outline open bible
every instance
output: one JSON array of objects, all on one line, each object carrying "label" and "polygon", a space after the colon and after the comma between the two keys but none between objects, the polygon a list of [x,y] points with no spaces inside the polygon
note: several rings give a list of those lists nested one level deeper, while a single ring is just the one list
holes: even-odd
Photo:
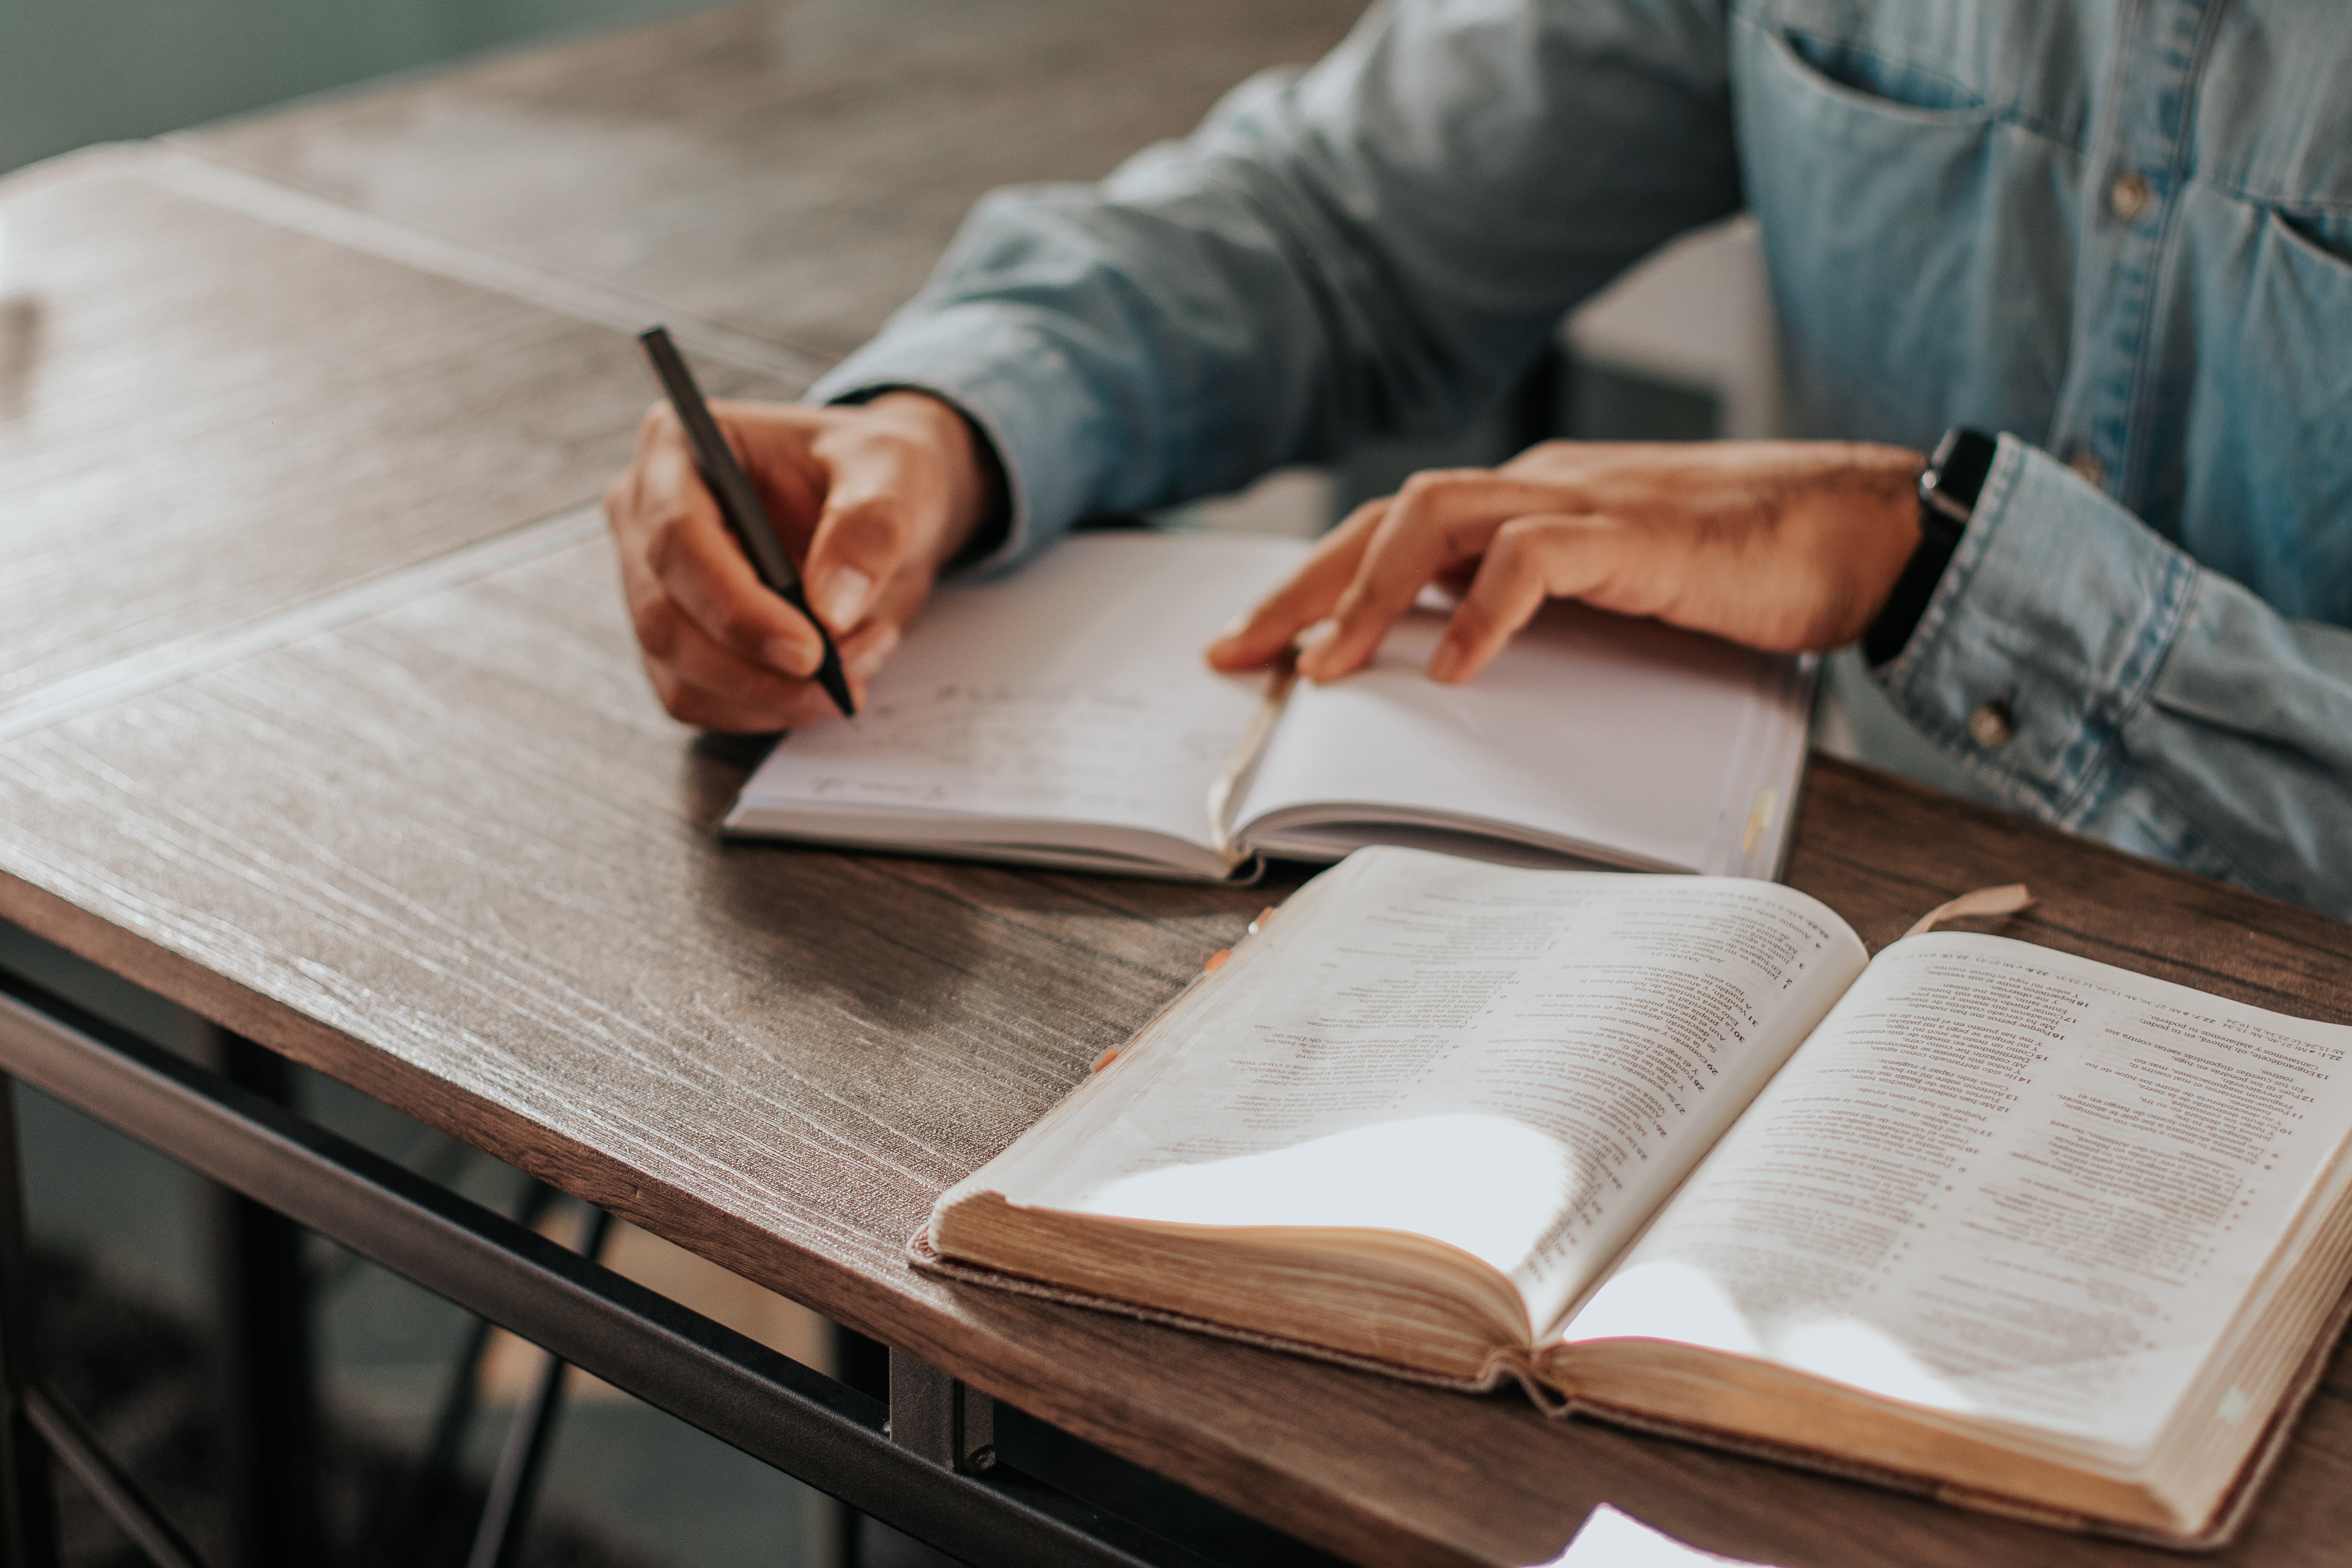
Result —
[{"label": "open bible", "polygon": [[2352,1028],[2297,1020],[2011,939],[1960,933],[1908,936],[1874,958],[1832,910],[1796,890],[1759,881],[1513,868],[1380,847],[1321,874],[1004,1152],[941,1196],[911,1251],[921,1268],[1140,1313],[1405,1376],[1480,1389],[1516,1378],[1541,1403],[1936,1491],[1959,1501],[2182,1545],[2225,1539],[2325,1358],[2352,1274],[2352,1079],[2342,1070]]},{"label": "open bible", "polygon": [[1216,879],[1243,875],[1260,853],[1328,862],[1366,843],[1409,843],[1505,861],[1770,875],[1778,868],[1804,751],[1813,666],[1663,626],[1560,605],[1546,611],[1466,686],[1439,687],[1422,674],[1444,617],[1417,611],[1393,630],[1371,667],[1328,687],[1211,672],[1201,651],[1216,629],[1280,584],[1305,560],[1306,543],[1265,537],[1097,532],[1070,539],[1013,577],[941,591],[871,687],[860,718],[791,733],[755,771],[723,825],[728,832],[1151,876]]}]

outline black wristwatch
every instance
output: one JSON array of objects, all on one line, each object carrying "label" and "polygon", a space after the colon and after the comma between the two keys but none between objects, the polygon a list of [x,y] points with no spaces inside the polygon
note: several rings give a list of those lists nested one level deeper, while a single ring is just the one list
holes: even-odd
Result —
[{"label": "black wristwatch", "polygon": [[1864,633],[1861,644],[1866,661],[1875,668],[1893,660],[1907,643],[1960,542],[1997,454],[1997,438],[1974,429],[1956,426],[1945,433],[1918,481],[1920,541],[1880,613]]}]

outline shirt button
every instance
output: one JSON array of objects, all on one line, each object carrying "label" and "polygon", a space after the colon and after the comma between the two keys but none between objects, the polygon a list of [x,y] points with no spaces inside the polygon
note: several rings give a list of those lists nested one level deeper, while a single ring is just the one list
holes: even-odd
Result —
[{"label": "shirt button", "polygon": [[2092,487],[2104,490],[2106,483],[2106,471],[2103,464],[2094,452],[2086,448],[2074,456],[2069,466],[2075,474]]},{"label": "shirt button", "polygon": [[1992,699],[1980,705],[1969,715],[1968,728],[1970,737],[1979,746],[1989,750],[1997,749],[2007,743],[2014,735],[2014,718],[2008,703],[2000,699]]},{"label": "shirt button", "polygon": [[2152,193],[2147,181],[2137,173],[2128,173],[2117,178],[2108,189],[2108,203],[2111,213],[2118,221],[2129,223],[2137,219],[2149,206]]}]

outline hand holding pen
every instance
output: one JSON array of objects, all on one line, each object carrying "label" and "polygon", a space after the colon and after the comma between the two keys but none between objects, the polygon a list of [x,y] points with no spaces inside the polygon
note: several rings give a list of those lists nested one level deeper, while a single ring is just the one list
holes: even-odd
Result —
[{"label": "hand holding pen", "polygon": [[824,621],[812,613],[797,567],[710,413],[694,379],[664,328],[656,325],[639,337],[683,430],[705,486],[718,506],[723,522],[753,567],[762,585],[810,622],[818,638],[819,662],[814,677],[844,717],[854,717],[856,710],[835,644]]},{"label": "hand holding pen", "polygon": [[998,500],[991,457],[959,411],[922,394],[892,392],[856,407],[718,403],[711,413],[802,583],[806,611],[764,584],[745,546],[737,542],[702,475],[683,422],[667,401],[647,413],[634,460],[604,497],[632,619],[652,682],[666,708],[679,720],[712,730],[756,732],[817,723],[838,707],[820,679],[829,639],[853,706],[926,597],[937,574]]}]

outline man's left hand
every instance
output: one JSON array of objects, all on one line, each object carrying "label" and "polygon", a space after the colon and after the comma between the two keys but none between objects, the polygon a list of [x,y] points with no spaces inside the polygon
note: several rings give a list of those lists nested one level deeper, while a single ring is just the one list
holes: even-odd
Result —
[{"label": "man's left hand", "polygon": [[1434,680],[1463,682],[1488,662],[1549,597],[1573,598],[1608,611],[1646,616],[1775,652],[1833,648],[1858,637],[1884,605],[1919,539],[1916,486],[1926,458],[1901,447],[1825,442],[1600,444],[1557,441],[1538,445],[1497,469],[1434,470],[1412,476],[1396,495],[1365,503],[1324,540],[1299,573],[1207,650],[1212,666],[1231,672],[1263,665],[1323,622],[1298,657],[1300,673],[1324,682],[1361,667],[1426,584],[1454,586],[1462,595],[1427,670]]}]

